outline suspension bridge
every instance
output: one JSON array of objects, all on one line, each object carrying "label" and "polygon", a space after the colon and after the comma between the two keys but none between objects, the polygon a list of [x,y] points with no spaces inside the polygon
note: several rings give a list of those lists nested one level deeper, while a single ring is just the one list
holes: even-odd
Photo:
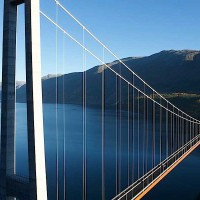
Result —
[{"label": "suspension bridge", "polygon": [[[200,144],[200,121],[187,114],[174,105],[136,74],[127,63],[119,58],[85,26],[58,0],[49,0],[49,4],[56,9],[54,14],[41,9],[39,0],[4,0],[3,43],[2,80],[1,123],[1,146],[0,195],[1,199],[29,199],[34,200],[57,199],[109,199],[116,200],[141,199]],[[25,8],[25,26],[26,84],[27,128],[28,174],[25,178],[16,172],[16,167],[16,108],[16,68],[17,18],[18,8],[23,3]],[[44,83],[41,79],[43,68],[47,68],[45,62],[49,64],[53,58],[55,74],[51,88],[54,94],[54,100],[53,107],[48,107],[48,113],[50,108],[54,108],[53,117],[48,115],[48,125],[44,123],[46,106],[42,101],[42,93],[45,89]],[[66,72],[66,67],[73,63],[81,66],[77,81],[69,86],[69,76]],[[45,27],[45,37],[49,37],[50,41],[55,44],[53,49],[50,43],[45,44],[46,51],[41,50],[41,41],[40,25]],[[96,80],[90,77],[90,67],[95,63],[98,69]],[[53,132],[53,143],[48,143],[48,138],[51,131]],[[73,103],[77,105],[71,111],[66,105]],[[70,87],[79,88],[79,92],[69,90]],[[44,54],[47,61],[42,61]],[[49,34],[50,30],[53,30],[53,34]],[[53,124],[54,128],[47,128]],[[75,111],[77,116],[72,116]]]}]

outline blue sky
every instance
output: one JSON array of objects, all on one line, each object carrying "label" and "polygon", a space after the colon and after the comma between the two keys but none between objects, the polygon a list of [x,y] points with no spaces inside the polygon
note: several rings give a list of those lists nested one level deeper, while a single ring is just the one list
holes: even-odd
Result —
[{"label": "blue sky", "polygon": [[[115,53],[121,58],[131,56],[143,56],[152,54],[162,50],[175,49],[200,49],[200,42],[199,38],[200,32],[200,28],[199,24],[200,14],[199,10],[200,4],[200,0],[111,0],[60,0],[60,2],[105,44]],[[56,62],[55,55],[55,27],[42,17],[41,19],[42,61],[42,74],[57,73],[67,73],[75,71],[82,71],[82,49],[71,42],[69,38],[63,36],[63,33],[58,31],[58,70],[55,69]],[[22,5],[19,9],[18,37],[17,80],[25,80],[25,74],[24,65],[25,61],[24,54],[23,8]],[[72,21],[66,14],[59,10],[58,23],[82,42],[82,29],[72,22]],[[55,20],[55,7],[54,0],[41,0],[41,8],[44,12]],[[86,34],[85,38],[87,45],[100,57],[102,57],[102,49]],[[100,63],[92,57],[88,55],[86,69]],[[2,42],[3,0],[0,3],[0,37]],[[106,53],[105,59],[107,62],[115,59]],[[0,59],[2,53],[0,47]]]}]

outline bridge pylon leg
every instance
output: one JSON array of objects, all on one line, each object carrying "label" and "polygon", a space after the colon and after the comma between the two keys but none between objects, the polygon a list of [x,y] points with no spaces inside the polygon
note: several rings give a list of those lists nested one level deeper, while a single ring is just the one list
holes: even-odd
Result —
[{"label": "bridge pylon leg", "polygon": [[0,167],[1,171],[1,179],[0,181],[1,185],[0,189],[0,193],[2,197],[1,199],[6,199],[6,176],[9,175],[15,174],[15,110],[16,112],[15,103],[16,96],[15,83],[16,59],[16,39],[17,17],[17,7],[13,5],[7,0],[4,0],[4,11],[3,34],[3,43],[2,78],[2,90],[1,113],[1,163]]},{"label": "bridge pylon leg", "polygon": [[[45,163],[44,142],[43,120],[42,101],[41,70],[40,43],[40,15],[39,0],[4,0],[4,12],[3,35],[3,46],[2,69],[2,92],[1,115],[1,150],[0,157],[1,155],[0,172],[0,200],[8,200],[15,199],[15,197],[22,198],[17,195],[26,195],[26,197],[21,199],[40,200],[47,200],[46,171]],[[25,32],[26,54],[26,78],[27,100],[27,114],[28,136],[28,150],[29,172],[29,177],[27,183],[20,183],[20,179],[17,178],[16,173],[15,138],[16,120],[15,121],[16,109],[15,105],[16,101],[16,45],[17,23],[17,11],[18,5],[24,3],[25,3]]]}]

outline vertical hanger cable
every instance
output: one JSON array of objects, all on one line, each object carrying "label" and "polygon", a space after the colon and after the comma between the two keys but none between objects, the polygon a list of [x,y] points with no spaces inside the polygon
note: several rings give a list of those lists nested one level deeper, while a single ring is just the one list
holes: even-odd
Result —
[{"label": "vertical hanger cable", "polygon": [[[59,144],[57,143],[59,143],[58,139],[59,141],[58,132],[58,29],[56,25],[56,84],[55,88],[56,92],[56,98],[55,96],[56,106],[55,104],[56,108],[56,199],[58,200],[59,198],[59,168],[58,170],[59,166],[59,151],[58,147],[59,149]],[[56,2],[56,24],[58,24],[58,5]]]},{"label": "vertical hanger cable", "polygon": [[[102,200],[106,199],[105,198],[105,181],[104,177],[105,179],[104,168],[104,158],[105,142],[105,126],[104,122],[105,118],[105,72],[104,65],[101,67],[103,67],[102,74]],[[103,63],[104,61],[104,46],[103,48]]]},{"label": "vertical hanger cable", "polygon": [[65,36],[63,32],[63,50],[62,48],[63,54],[63,87],[62,85],[63,91],[62,90],[63,96],[63,199],[66,200],[66,123],[65,125],[66,121],[66,113],[65,96]]}]

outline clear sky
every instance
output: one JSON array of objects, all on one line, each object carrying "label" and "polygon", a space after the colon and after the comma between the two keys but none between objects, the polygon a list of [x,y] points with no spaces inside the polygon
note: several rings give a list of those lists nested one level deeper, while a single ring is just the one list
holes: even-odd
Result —
[{"label": "clear sky", "polygon": [[[67,9],[75,16],[120,58],[132,56],[143,56],[152,54],[162,50],[177,49],[200,49],[200,10],[200,0],[60,0]],[[67,69],[63,72],[66,73],[76,71],[81,71],[82,53],[83,51],[70,42],[69,38],[63,39],[63,34],[58,32],[59,39],[58,40],[58,66],[61,68],[56,71],[62,73],[61,65],[65,65]],[[42,59],[42,71],[43,75],[50,73],[55,73],[55,27],[47,22],[42,16],[41,21]],[[17,80],[25,80],[24,59],[24,55],[23,8],[22,5],[19,9],[18,39]],[[65,28],[77,38],[81,41],[82,35],[82,31],[79,26],[74,25],[60,9],[58,18],[59,24]],[[54,0],[41,0],[41,8],[46,14],[55,19],[55,7]],[[101,57],[101,50],[89,37],[85,36],[88,44]],[[2,42],[3,0],[0,3],[0,37]],[[98,63],[92,58],[87,58],[87,69]],[[108,55],[108,61],[115,60]],[[0,59],[2,53],[0,47]],[[62,58],[64,48],[64,60]],[[65,42],[63,46],[63,41]]]}]

